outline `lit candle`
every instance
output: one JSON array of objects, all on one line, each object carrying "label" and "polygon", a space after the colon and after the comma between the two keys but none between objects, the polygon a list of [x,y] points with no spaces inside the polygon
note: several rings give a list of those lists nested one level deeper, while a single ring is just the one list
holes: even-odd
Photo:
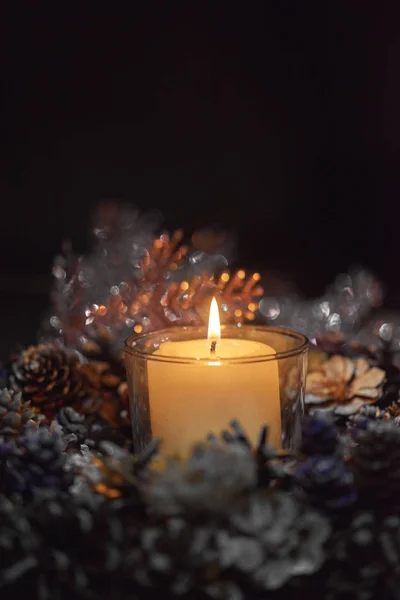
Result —
[{"label": "lit candle", "polygon": [[[242,425],[252,442],[256,443],[261,426],[267,422],[270,432],[269,443],[277,448],[281,448],[281,417],[278,366],[277,360],[272,360],[277,351],[264,343],[243,339],[221,338],[221,334],[217,302],[214,297],[211,306],[207,339],[195,339],[188,341],[166,341],[152,354],[162,360],[149,360],[147,368],[149,395],[150,417],[153,437],[160,437],[163,441],[163,452],[167,454],[186,454],[194,443],[204,438],[210,431],[218,434],[227,427],[231,419],[237,419]],[[194,360],[179,363],[180,358]]]}]

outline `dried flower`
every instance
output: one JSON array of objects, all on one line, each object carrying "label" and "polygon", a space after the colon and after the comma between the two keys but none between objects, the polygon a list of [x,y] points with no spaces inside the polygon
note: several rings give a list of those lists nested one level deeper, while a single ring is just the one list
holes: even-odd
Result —
[{"label": "dried flower", "polygon": [[319,405],[323,408],[329,408],[339,415],[349,415],[355,413],[365,403],[374,404],[380,397],[385,377],[385,371],[376,367],[371,367],[367,360],[360,358],[353,360],[339,355],[335,355],[324,362],[319,369],[308,374],[306,384],[306,404]]}]

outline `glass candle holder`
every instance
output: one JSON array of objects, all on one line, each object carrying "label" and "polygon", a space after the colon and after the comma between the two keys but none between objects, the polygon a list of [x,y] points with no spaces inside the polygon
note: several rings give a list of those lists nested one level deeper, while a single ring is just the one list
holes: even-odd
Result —
[{"label": "glass candle holder", "polygon": [[269,443],[277,449],[294,449],[300,444],[300,418],[304,411],[304,390],[306,377],[308,341],[303,335],[286,329],[263,326],[242,326],[226,325],[221,328],[221,349],[226,339],[228,351],[224,354],[204,358],[203,348],[208,344],[206,327],[175,327],[130,337],[125,344],[125,360],[129,390],[134,448],[138,452],[154,437],[162,438],[162,452],[169,455],[186,455],[194,443],[203,440],[210,432],[219,435],[233,419],[239,421],[251,441],[256,444],[262,424],[269,425]]}]

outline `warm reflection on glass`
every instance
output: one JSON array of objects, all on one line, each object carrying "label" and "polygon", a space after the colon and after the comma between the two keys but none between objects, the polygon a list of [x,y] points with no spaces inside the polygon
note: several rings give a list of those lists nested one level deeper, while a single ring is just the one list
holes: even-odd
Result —
[{"label": "warm reflection on glass", "polygon": [[252,441],[256,443],[260,427],[266,422],[270,428],[270,443],[277,448],[292,448],[298,446],[300,434],[299,418],[303,412],[304,389],[307,363],[307,339],[302,335],[285,329],[250,325],[240,327],[232,326],[221,326],[221,339],[214,335],[208,340],[206,327],[176,327],[131,337],[126,341],[125,352],[135,449],[139,450],[153,437],[162,437],[165,454],[186,454],[192,445],[212,432],[218,435],[233,418],[239,421]]}]

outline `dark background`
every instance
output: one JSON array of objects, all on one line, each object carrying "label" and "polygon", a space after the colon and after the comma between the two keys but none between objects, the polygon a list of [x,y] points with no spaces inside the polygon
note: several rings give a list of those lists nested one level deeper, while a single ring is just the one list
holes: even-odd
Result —
[{"label": "dark background", "polygon": [[46,301],[52,256],[59,250],[63,237],[71,237],[77,249],[85,249],[89,210],[101,198],[127,199],[143,209],[160,208],[167,228],[184,227],[187,231],[213,221],[238,232],[240,264],[244,266],[267,267],[289,275],[304,294],[320,294],[336,273],[357,262],[375,270],[390,289],[389,303],[396,303],[400,291],[399,278],[398,162],[400,146],[400,27],[395,3],[341,1],[291,2],[133,2],[129,11],[123,3],[65,3],[5,2],[1,27],[3,91],[0,179],[2,217],[0,223],[1,352],[15,339],[31,341]]}]

